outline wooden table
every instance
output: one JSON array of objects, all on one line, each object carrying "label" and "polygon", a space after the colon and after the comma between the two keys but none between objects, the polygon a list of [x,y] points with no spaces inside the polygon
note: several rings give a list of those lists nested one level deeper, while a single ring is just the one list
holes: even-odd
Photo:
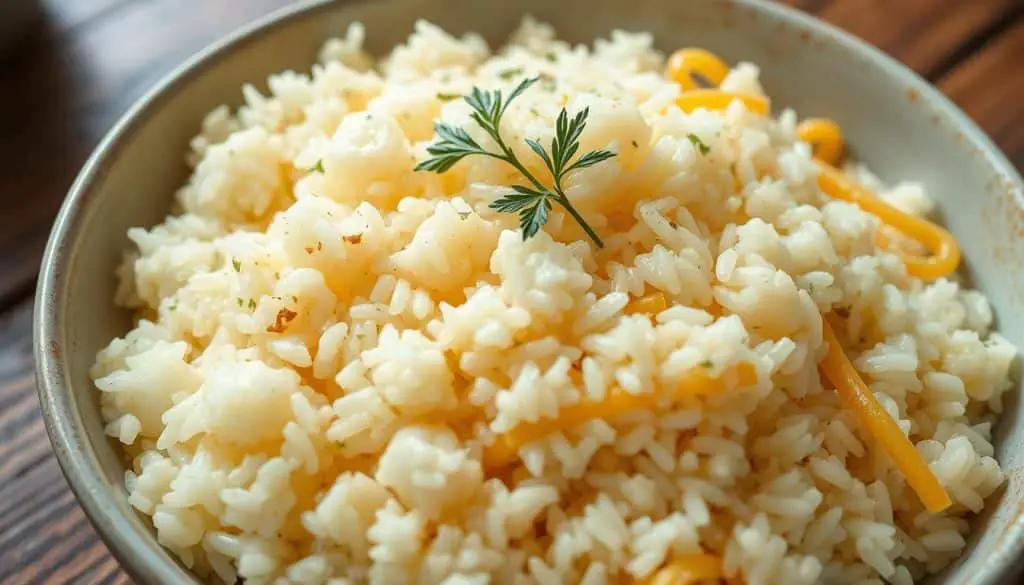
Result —
[{"label": "wooden table", "polygon": [[[238,26],[283,4],[287,0],[44,0],[48,17],[16,50],[0,58],[0,157],[4,164],[0,179],[0,337],[0,583],[119,583],[127,580],[83,515],[59,471],[43,429],[34,388],[30,350],[32,293],[39,259],[53,217],[80,164],[120,114],[157,79],[196,50]],[[1024,168],[1024,0],[798,0],[796,5],[869,41],[910,66],[949,95],[993,137],[1018,168]]]}]

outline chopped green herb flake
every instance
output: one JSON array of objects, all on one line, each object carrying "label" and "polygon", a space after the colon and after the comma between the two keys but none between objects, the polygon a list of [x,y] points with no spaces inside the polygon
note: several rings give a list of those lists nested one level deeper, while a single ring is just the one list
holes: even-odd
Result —
[{"label": "chopped green herb flake", "polygon": [[178,304],[176,300],[175,300],[170,303],[168,310],[172,312],[177,310],[178,306]]},{"label": "chopped green herb flake", "polygon": [[461,98],[462,96],[461,94],[453,93],[446,93],[440,92],[436,94],[438,100],[446,102],[455,100]]},{"label": "chopped green herb flake", "polygon": [[319,173],[323,173],[325,172],[322,159],[321,159],[317,161],[312,170]]},{"label": "chopped green herb flake", "polygon": [[255,310],[255,309],[257,305],[256,301],[252,298],[251,297],[248,301],[248,308],[251,310]]},{"label": "chopped green herb flake", "polygon": [[688,140],[697,148],[702,155],[706,155],[710,152],[711,148],[699,138],[699,137],[692,133],[688,133],[687,136]]},{"label": "chopped green herb flake", "polygon": [[237,258],[233,257],[232,258],[232,266],[235,272],[240,272],[241,267],[241,263]]},{"label": "chopped green herb flake", "polygon": [[236,300],[238,307],[243,307],[244,302],[242,298],[240,297],[236,298]]},{"label": "chopped green herb flake", "polygon": [[499,72],[498,76],[503,80],[508,81],[522,74],[524,69],[520,68],[511,68]]},{"label": "chopped green herb flake", "polygon": [[704,360],[699,363],[700,368],[709,369],[713,367],[713,362],[710,360]]},{"label": "chopped green herb flake", "polygon": [[545,55],[545,59],[550,62],[555,62],[557,59],[557,55],[553,52],[547,52]]},{"label": "chopped green herb flake", "polygon": [[466,212],[457,212],[461,220],[465,220],[472,214],[471,210]]}]

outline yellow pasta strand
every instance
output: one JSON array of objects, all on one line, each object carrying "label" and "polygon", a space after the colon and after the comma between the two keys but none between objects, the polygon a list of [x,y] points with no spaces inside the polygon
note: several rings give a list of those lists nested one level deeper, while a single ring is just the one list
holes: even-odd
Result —
[{"label": "yellow pasta strand", "polygon": [[[948,231],[926,220],[903,212],[889,205],[835,168],[842,158],[845,145],[841,129],[835,122],[825,119],[810,119],[800,124],[797,130],[800,138],[813,146],[815,158],[820,161],[819,186],[829,196],[854,203],[886,224],[917,241],[930,251],[931,257],[922,257],[894,249],[903,258],[909,274],[924,279],[939,278],[955,272],[960,260],[960,246]],[[879,403],[844,353],[828,320],[822,320],[828,351],[819,367],[864,428],[870,432],[893,459],[929,512],[939,512],[952,505],[949,496],[911,442]],[[694,72],[709,79],[727,66],[713,55],[684,50],[676,53],[670,60],[666,75],[686,90],[676,101],[683,111],[689,112],[699,108],[724,109],[734,100],[741,99],[751,111],[766,115],[771,110],[768,100],[756,96],[735,94],[707,89],[695,89]],[[684,580],[682,568],[674,572],[667,566],[649,585],[682,585],[693,580]],[[879,245],[889,247],[889,240],[880,232]]]},{"label": "yellow pasta strand", "polygon": [[828,345],[828,351],[819,366],[823,374],[835,387],[836,391],[846,406],[856,417],[861,426],[873,436],[894,461],[911,487],[917,494],[929,512],[936,513],[948,508],[952,503],[947,493],[913,444],[903,433],[897,424],[882,407],[843,351],[836,335],[828,319],[823,318],[824,338]]},{"label": "yellow pasta strand", "polygon": [[[932,256],[925,258],[896,249],[895,253],[901,255],[911,275],[924,279],[936,279],[954,272],[959,264],[960,254],[958,243],[946,230],[924,219],[898,210],[857,184],[835,167],[843,157],[844,141],[841,129],[835,122],[827,119],[818,118],[806,120],[798,125],[797,132],[802,140],[812,145],[815,158],[822,162],[818,185],[830,196],[853,202],[866,211],[875,215],[883,222],[922,244],[931,252]],[[878,232],[879,245],[891,249],[889,240],[884,233]]]},{"label": "yellow pasta strand", "polygon": [[684,48],[677,51],[669,58],[666,68],[666,78],[676,82],[683,90],[688,90],[719,86],[730,70],[729,66],[717,56],[707,50],[698,48]]},{"label": "yellow pasta strand", "polygon": [[644,585],[692,585],[706,581],[720,579],[722,575],[722,562],[718,556],[706,554],[695,554],[676,557],[653,575],[640,583]]},{"label": "yellow pasta strand", "polygon": [[831,165],[837,165],[842,159],[845,146],[842,131],[838,124],[831,120],[822,118],[813,118],[802,121],[797,127],[797,133],[801,140],[811,145],[814,157]]},{"label": "yellow pasta strand", "polygon": [[768,99],[760,96],[723,91],[715,89],[696,89],[683,92],[676,100],[676,104],[683,112],[691,112],[700,108],[711,110],[724,110],[734,101],[742,101],[749,111],[759,115],[767,115],[770,111],[770,103]]},{"label": "yellow pasta strand", "polygon": [[652,293],[638,298],[628,303],[624,309],[625,314],[656,314],[668,309],[668,301],[663,293]]},{"label": "yellow pasta strand", "polygon": [[[906,264],[908,273],[922,279],[936,279],[951,274],[957,269],[960,259],[960,249],[956,240],[948,231],[937,225],[924,219],[898,210],[859,185],[834,167],[821,162],[818,182],[822,191],[832,197],[854,203],[866,211],[878,217],[881,221],[920,243],[931,252],[931,256],[923,257],[905,252],[897,249],[892,251],[901,256]],[[879,232],[879,245],[889,247],[888,239]]]},{"label": "yellow pasta strand", "polygon": [[[556,432],[576,426],[590,420],[611,418],[625,413],[656,407],[662,396],[656,393],[635,395],[613,387],[604,400],[597,402],[585,402],[561,408],[557,418],[547,419],[532,423],[521,423],[496,439],[495,443],[484,450],[483,459],[485,467],[498,467],[514,461],[521,447]],[[699,367],[678,385],[674,392],[676,398],[711,394],[722,390],[722,379],[709,377]],[[757,372],[753,363],[741,362],[734,370],[740,387],[757,382]]]}]

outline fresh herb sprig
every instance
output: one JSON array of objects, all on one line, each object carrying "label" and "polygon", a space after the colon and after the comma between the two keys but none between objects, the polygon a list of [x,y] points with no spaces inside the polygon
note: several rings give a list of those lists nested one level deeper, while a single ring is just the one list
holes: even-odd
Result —
[{"label": "fresh herb sprig", "polygon": [[465,129],[441,122],[436,124],[435,130],[438,140],[426,149],[431,157],[418,164],[415,170],[443,173],[465,157],[472,155],[482,155],[504,161],[513,167],[528,181],[530,185],[511,185],[511,192],[490,203],[489,207],[499,212],[518,214],[524,240],[534,236],[548,220],[553,202],[564,208],[583,229],[599,248],[604,246],[602,240],[569,201],[563,187],[566,177],[574,171],[592,166],[616,156],[612,151],[601,149],[585,153],[573,160],[579,149],[579,141],[586,124],[590,108],[585,108],[570,119],[564,107],[556,119],[555,135],[548,151],[536,140],[526,139],[527,145],[544,163],[553,178],[551,187],[546,186],[525,167],[500,135],[500,122],[510,103],[540,79],[535,77],[523,80],[505,99],[500,90],[485,91],[475,87],[464,99],[471,108],[473,121],[491,137],[500,151],[494,153],[482,147]]}]

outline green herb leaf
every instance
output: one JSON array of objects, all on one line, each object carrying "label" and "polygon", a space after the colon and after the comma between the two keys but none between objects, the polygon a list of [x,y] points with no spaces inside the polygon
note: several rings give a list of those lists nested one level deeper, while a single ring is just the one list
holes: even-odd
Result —
[{"label": "green herb leaf", "polygon": [[417,165],[415,170],[443,173],[463,158],[472,155],[485,155],[505,162],[515,168],[530,184],[510,186],[512,192],[496,199],[488,206],[498,212],[518,214],[524,240],[534,236],[548,221],[552,207],[555,202],[569,213],[599,248],[604,245],[597,234],[573,206],[562,187],[562,183],[570,172],[597,164],[616,155],[612,151],[600,150],[585,153],[573,161],[579,151],[580,141],[589,113],[589,109],[584,109],[571,118],[564,108],[557,117],[555,130],[550,149],[545,149],[537,140],[527,139],[526,144],[544,163],[552,178],[552,186],[547,186],[531,173],[501,136],[500,130],[502,117],[510,104],[540,79],[536,77],[522,80],[505,98],[500,90],[483,90],[475,86],[464,99],[472,110],[470,118],[492,138],[498,151],[485,150],[465,129],[442,123],[435,125],[436,141],[426,150],[431,156]]},{"label": "green herb leaf", "polygon": [[549,171],[553,175],[556,173],[553,161],[540,143],[532,139],[526,139],[525,141],[530,148],[542,159]]},{"label": "green herb leaf", "polygon": [[694,134],[691,133],[687,135],[688,140],[697,148],[702,155],[706,155],[710,152],[711,148],[698,137]]},{"label": "green herb leaf", "polygon": [[446,102],[455,100],[461,98],[462,96],[461,94],[453,93],[446,93],[440,92],[436,94],[438,100]]},{"label": "green herb leaf", "polygon": [[501,94],[499,90],[486,91],[474,86],[469,95],[465,97],[465,101],[473,109],[474,114],[494,118],[499,110],[501,99]]},{"label": "green herb leaf", "polygon": [[573,117],[570,122],[566,109],[562,110],[556,120],[556,134],[552,141],[552,157],[556,176],[561,174],[567,163],[575,154],[579,147],[579,140],[589,114],[589,108],[585,108]]},{"label": "green herb leaf", "polygon": [[552,206],[548,197],[544,197],[537,199],[536,197],[532,206],[525,209],[520,215],[520,226],[524,240],[536,235],[542,226],[546,224]]},{"label": "green herb leaf", "polygon": [[241,267],[241,263],[237,258],[233,257],[231,258],[232,266],[235,272],[240,272]]},{"label": "green herb leaf", "polygon": [[248,301],[248,307],[251,311],[256,309],[257,305],[256,301],[252,298],[251,297]]},{"label": "green herb leaf", "polygon": [[711,369],[713,366],[713,362],[707,359],[700,362],[699,366],[705,369]]},{"label": "green herb leaf", "polygon": [[432,157],[421,162],[415,167],[415,171],[428,171],[442,173],[448,170],[464,157],[473,154],[488,154],[463,128],[456,127],[443,123],[437,123],[434,130],[440,140],[428,147],[427,151]]},{"label": "green herb leaf", "polygon": [[596,151],[592,151],[580,157],[568,170],[576,170],[589,167],[614,157],[616,153],[606,150],[598,150]]},{"label": "green herb leaf", "polygon": [[523,186],[513,186],[512,189],[516,192],[502,196],[489,204],[490,208],[503,213],[518,213],[522,210],[530,206],[540,199],[548,196],[544,193],[535,191]]}]

